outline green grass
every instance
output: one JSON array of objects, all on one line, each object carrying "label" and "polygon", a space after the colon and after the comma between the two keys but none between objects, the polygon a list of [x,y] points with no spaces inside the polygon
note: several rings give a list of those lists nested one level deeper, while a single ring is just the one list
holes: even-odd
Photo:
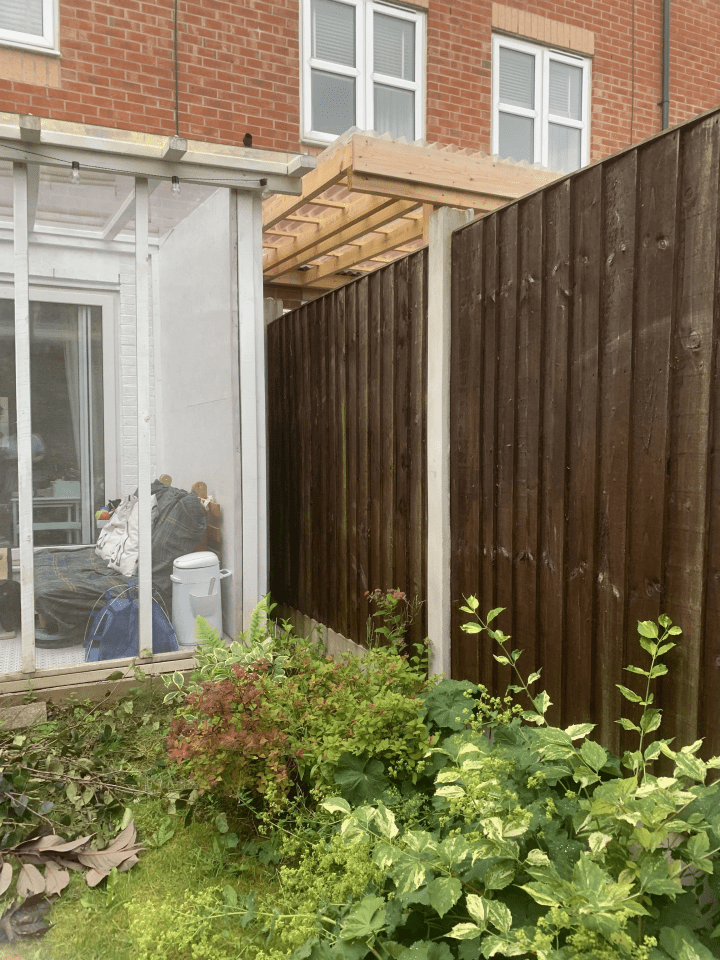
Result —
[{"label": "green grass", "polygon": [[[118,741],[108,758],[108,779],[113,770],[133,768],[138,788],[148,793],[127,797],[126,804],[131,810],[140,842],[145,845],[138,864],[125,873],[114,873],[93,890],[87,886],[83,873],[71,874],[71,881],[48,916],[54,927],[42,938],[0,945],[0,958],[10,960],[135,960],[156,955],[164,960],[222,960],[253,955],[234,902],[252,890],[256,896],[272,896],[277,887],[276,868],[262,866],[256,858],[242,855],[242,843],[253,838],[253,824],[202,799],[192,808],[192,818],[186,823],[188,807],[178,801],[178,812],[172,815],[172,793],[187,797],[188,787],[166,763],[165,739],[171,711],[161,703],[161,694],[148,688],[134,697],[133,714],[125,713],[122,702],[93,711],[89,726],[82,718],[77,749],[86,756],[96,714],[99,731],[109,719],[118,724]],[[29,736],[63,735],[63,723],[78,726],[79,708],[54,710],[51,725]],[[0,913],[12,900],[13,887],[0,902]],[[161,942],[170,933],[170,941]]]}]

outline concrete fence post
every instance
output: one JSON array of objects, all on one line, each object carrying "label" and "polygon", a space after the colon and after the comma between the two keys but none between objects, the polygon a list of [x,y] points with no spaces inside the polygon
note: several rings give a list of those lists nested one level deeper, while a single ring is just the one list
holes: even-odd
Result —
[{"label": "concrete fence post", "polygon": [[472,219],[473,211],[443,207],[430,214],[429,224],[428,271],[428,301],[427,428],[428,539],[427,550],[427,601],[428,635],[432,645],[429,669],[430,675],[443,674],[446,678],[451,676],[451,656],[450,631],[452,598],[450,594],[451,544],[450,517],[450,400],[451,292],[451,233]]}]

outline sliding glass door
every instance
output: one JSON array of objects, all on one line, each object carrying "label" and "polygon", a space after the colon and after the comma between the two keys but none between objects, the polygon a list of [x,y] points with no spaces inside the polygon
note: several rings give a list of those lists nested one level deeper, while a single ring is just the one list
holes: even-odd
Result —
[{"label": "sliding glass door", "polygon": [[[34,541],[37,546],[88,543],[96,539],[94,513],[105,504],[102,308],[95,306],[30,301],[30,362],[32,435]],[[14,335],[14,301],[0,298],[0,545],[18,546],[18,518]]]}]

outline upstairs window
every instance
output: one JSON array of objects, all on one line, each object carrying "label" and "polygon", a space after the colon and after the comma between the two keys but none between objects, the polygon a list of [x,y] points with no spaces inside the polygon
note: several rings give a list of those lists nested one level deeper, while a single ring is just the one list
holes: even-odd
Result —
[{"label": "upstairs window", "polygon": [[413,140],[423,136],[424,104],[424,14],[367,0],[303,0],[303,138],[328,143],[353,126]]},{"label": "upstairs window", "polygon": [[42,49],[56,50],[56,31],[55,27],[56,7],[55,0],[0,0],[0,43],[5,43]]},{"label": "upstairs window", "polygon": [[570,172],[588,163],[589,139],[589,60],[496,35],[493,39],[492,95],[493,99],[492,151],[501,157],[541,164],[552,169]]}]

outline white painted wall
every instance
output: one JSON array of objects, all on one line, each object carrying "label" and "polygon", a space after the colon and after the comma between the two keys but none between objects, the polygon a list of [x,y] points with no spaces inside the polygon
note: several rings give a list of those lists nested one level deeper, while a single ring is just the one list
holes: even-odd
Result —
[{"label": "white painted wall", "polygon": [[232,306],[235,293],[232,260],[234,246],[231,234],[231,192],[224,188],[216,192],[170,233],[162,245],[158,257],[159,318],[155,321],[158,412],[158,470],[171,476],[173,485],[189,489],[195,481],[203,480],[223,509],[223,565],[233,571],[233,576],[223,581],[224,630],[231,636],[241,629],[241,543],[239,493],[241,487],[238,388],[237,308]]}]

